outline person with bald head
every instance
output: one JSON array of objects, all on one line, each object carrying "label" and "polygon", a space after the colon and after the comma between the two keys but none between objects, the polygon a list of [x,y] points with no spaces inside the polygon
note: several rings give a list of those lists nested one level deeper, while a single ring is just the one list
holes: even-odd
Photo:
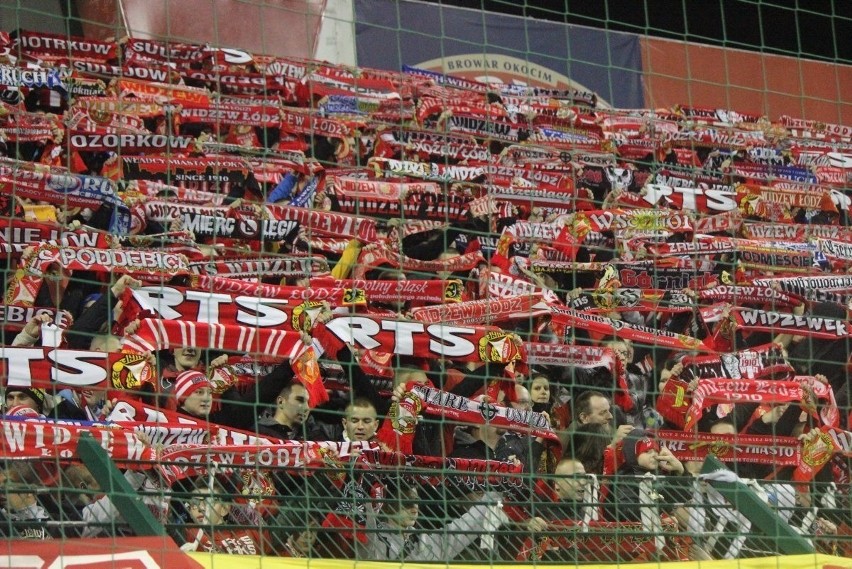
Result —
[{"label": "person with bald head", "polygon": [[582,462],[573,458],[569,457],[560,461],[555,468],[554,477],[554,492],[560,503],[569,503],[576,507],[579,503],[581,507],[586,498],[586,494],[589,482],[589,479]]},{"label": "person with bald head", "polygon": [[577,550],[577,542],[574,538],[579,524],[596,518],[598,505],[593,503],[589,491],[590,480],[581,461],[569,456],[561,459],[557,464],[553,476],[547,477],[547,481],[536,493],[536,499],[531,510],[532,516],[523,524],[528,535],[516,560],[560,561],[566,563],[576,563],[580,561],[596,561],[595,551]]}]

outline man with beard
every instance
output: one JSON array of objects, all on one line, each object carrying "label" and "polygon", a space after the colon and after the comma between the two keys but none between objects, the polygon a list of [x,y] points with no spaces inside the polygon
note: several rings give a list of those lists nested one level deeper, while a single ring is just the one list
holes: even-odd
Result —
[{"label": "man with beard", "polygon": [[[586,424],[598,424],[606,426],[608,430],[612,433],[614,416],[609,398],[601,392],[593,390],[589,390],[579,394],[574,403],[575,421],[569,430],[573,432],[578,426]],[[613,434],[615,443],[620,441],[635,428],[633,425],[625,424],[619,426]]]}]

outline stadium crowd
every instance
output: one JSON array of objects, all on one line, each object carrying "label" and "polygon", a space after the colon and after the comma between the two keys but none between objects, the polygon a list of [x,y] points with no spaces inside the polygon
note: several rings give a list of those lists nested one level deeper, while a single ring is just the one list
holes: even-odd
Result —
[{"label": "stadium crowd", "polygon": [[715,456],[819,549],[844,553],[849,520],[849,329],[852,127],[698,107],[620,110],[601,107],[592,92],[482,83],[412,68],[389,72],[134,38],[106,42],[20,31],[0,36],[0,202],[3,266],[3,507],[5,536],[36,539],[133,533],[75,450],[83,433],[93,434],[184,550],[285,556],[430,561],[460,560],[625,561],[720,558],[766,552],[751,521],[700,476],[706,456]]}]

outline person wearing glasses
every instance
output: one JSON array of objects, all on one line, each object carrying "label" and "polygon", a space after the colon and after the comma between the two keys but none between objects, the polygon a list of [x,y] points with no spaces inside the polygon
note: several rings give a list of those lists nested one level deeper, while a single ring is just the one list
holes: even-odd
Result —
[{"label": "person wearing glasses", "polygon": [[254,524],[249,524],[245,516],[236,515],[235,508],[239,507],[232,503],[229,493],[222,482],[215,478],[211,480],[201,480],[196,484],[184,506],[189,518],[185,535],[186,543],[180,547],[184,551],[194,551],[248,555],[277,554],[271,544],[270,537],[266,531],[261,530]]}]

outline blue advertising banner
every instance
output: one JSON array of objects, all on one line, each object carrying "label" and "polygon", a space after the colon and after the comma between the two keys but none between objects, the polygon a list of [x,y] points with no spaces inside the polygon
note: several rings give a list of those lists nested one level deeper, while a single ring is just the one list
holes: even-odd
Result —
[{"label": "blue advertising banner", "polygon": [[498,81],[543,87],[588,90],[596,92],[602,105],[624,108],[644,107],[641,51],[639,36],[557,23],[404,0],[355,0],[357,62],[359,66],[399,70],[405,65],[483,81]]}]

